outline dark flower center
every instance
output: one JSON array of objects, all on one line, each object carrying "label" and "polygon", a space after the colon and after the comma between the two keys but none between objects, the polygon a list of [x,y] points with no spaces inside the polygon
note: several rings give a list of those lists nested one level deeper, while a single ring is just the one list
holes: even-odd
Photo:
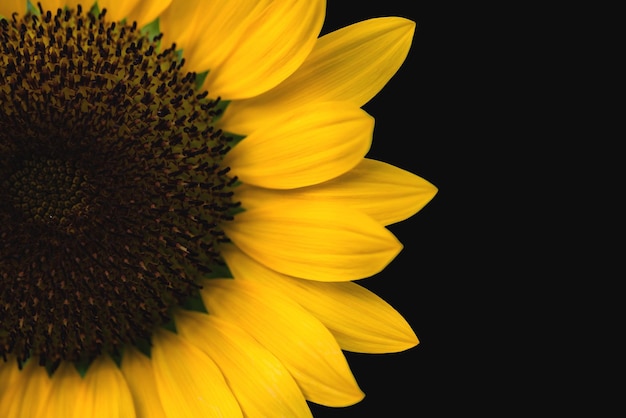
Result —
[{"label": "dark flower center", "polygon": [[165,49],[160,44],[160,36],[151,37],[131,24],[107,21],[104,13],[83,13],[80,7],[74,10],[42,11],[0,20],[0,358],[13,353],[21,363],[35,354],[43,365],[53,366],[62,360],[84,363],[103,353],[118,354],[125,344],[141,345],[149,341],[154,329],[171,321],[171,309],[197,295],[197,280],[222,264],[218,246],[227,240],[219,225],[232,219],[237,204],[232,200],[234,182],[220,164],[233,139],[213,127],[224,106],[196,89],[196,73],[182,71],[183,63],[174,45]]}]

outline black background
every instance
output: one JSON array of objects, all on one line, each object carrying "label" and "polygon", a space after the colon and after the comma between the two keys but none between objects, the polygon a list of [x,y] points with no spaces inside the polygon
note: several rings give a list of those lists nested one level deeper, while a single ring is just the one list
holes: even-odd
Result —
[{"label": "black background", "polygon": [[457,11],[434,10],[418,1],[390,0],[378,2],[349,2],[329,0],[323,34],[365,19],[381,16],[401,16],[415,21],[417,25],[412,46],[405,63],[381,92],[363,108],[376,118],[373,145],[368,157],[391,163],[425,178],[439,188],[438,194],[424,209],[411,218],[388,227],[404,245],[403,251],[382,273],[358,282],[378,294],[398,310],[409,322],[420,340],[418,347],[399,353],[377,355],[346,353],[347,360],[365,396],[364,401],[346,408],[331,408],[310,404],[315,417],[446,417],[462,408],[465,400],[457,395],[457,390],[468,378],[463,371],[467,361],[465,347],[475,343],[471,338],[471,328],[457,302],[470,278],[464,276],[464,260],[455,256],[463,238],[451,233],[464,215],[463,207],[473,204],[458,197],[454,189],[459,187],[456,177],[469,180],[457,163],[463,156],[463,138],[458,137],[465,120],[455,116],[463,95],[455,88],[464,82],[458,78],[459,68],[464,64],[460,54],[463,42],[457,22],[450,19]]},{"label": "black background", "polygon": [[[401,353],[380,355],[345,354],[366,398],[352,407],[334,409],[311,405],[315,417],[397,417],[446,418],[459,415],[518,416],[593,410],[595,416],[616,391],[612,384],[606,391],[594,373],[615,369],[615,361],[606,352],[623,346],[596,337],[607,315],[603,309],[620,305],[604,299],[610,292],[602,282],[602,303],[594,304],[593,281],[616,275],[600,272],[612,252],[594,235],[615,230],[615,226],[600,226],[612,204],[602,202],[606,193],[597,187],[614,177],[611,152],[602,146],[602,157],[596,157],[592,144],[604,137],[593,110],[603,100],[585,95],[585,91],[614,91],[613,78],[609,78],[600,45],[615,37],[596,30],[595,25],[611,28],[609,11],[593,13],[586,7],[541,4],[434,2],[415,0],[389,0],[374,2],[328,0],[325,32],[376,16],[403,16],[418,23],[411,50],[403,66],[382,91],[364,107],[376,120],[373,145],[369,156],[398,166],[430,180],[440,191],[426,207],[410,219],[389,227],[404,245],[404,250],[382,273],[360,282],[390,303],[409,321],[421,342],[417,347]],[[589,206],[598,206],[603,213],[596,217]],[[602,254],[600,261],[589,255],[599,249]],[[613,114],[600,107],[601,119]],[[592,161],[603,174],[591,181],[596,172]],[[599,320],[592,319],[596,309],[602,313]],[[597,76],[583,63],[599,70]],[[593,393],[603,392],[599,402]],[[597,365],[608,359],[610,366]],[[607,80],[611,87],[599,87]]]},{"label": "black background", "polygon": [[417,22],[412,49],[400,70],[365,108],[377,119],[371,156],[401,167],[430,180],[440,191],[423,210],[410,219],[390,227],[406,248],[381,274],[361,282],[390,303],[409,321],[422,343],[407,352],[387,355],[345,354],[366,398],[352,407],[334,409],[312,406],[315,417],[397,417],[446,418],[459,415],[498,416],[564,415],[570,411],[598,416],[621,400],[614,384],[604,373],[617,373],[623,344],[612,340],[620,326],[607,325],[606,319],[623,318],[612,310],[624,304],[613,300],[624,293],[612,291],[617,267],[610,267],[610,260],[619,260],[612,241],[598,236],[615,234],[617,224],[611,214],[616,189],[611,180],[623,178],[615,173],[614,155],[623,160],[623,153],[607,148],[606,122],[615,120],[613,103],[603,98],[615,92],[613,32],[615,13],[607,8],[546,3],[466,2],[427,2],[419,0],[387,0],[375,2],[328,0],[325,32],[376,16],[402,16]]}]

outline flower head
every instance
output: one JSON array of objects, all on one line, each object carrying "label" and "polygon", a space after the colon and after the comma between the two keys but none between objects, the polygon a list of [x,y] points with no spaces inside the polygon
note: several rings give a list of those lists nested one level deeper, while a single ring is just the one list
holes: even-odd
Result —
[{"label": "flower head", "polygon": [[320,36],[326,1],[262,0],[212,1],[191,0],[111,1],[48,0],[36,4],[13,0],[0,4],[0,357],[0,416],[162,417],[199,416],[310,416],[308,402],[337,407],[354,404],[364,397],[341,350],[371,353],[399,352],[419,344],[416,335],[401,315],[383,300],[354,281],[380,273],[403,247],[386,226],[412,216],[431,200],[438,189],[424,179],[386,163],[367,158],[375,119],[361,109],[397,71],[409,51],[415,24],[405,18],[375,18]]}]

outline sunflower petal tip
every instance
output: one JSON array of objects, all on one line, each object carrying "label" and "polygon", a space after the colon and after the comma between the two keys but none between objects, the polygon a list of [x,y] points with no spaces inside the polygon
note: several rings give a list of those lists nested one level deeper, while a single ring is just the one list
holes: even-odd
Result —
[{"label": "sunflower petal tip", "polygon": [[360,403],[364,399],[366,395],[360,388],[360,387],[355,385],[352,392],[348,394],[344,394],[343,401],[335,403],[331,406],[342,408],[351,406]]},{"label": "sunflower petal tip", "polygon": [[431,200],[438,194],[439,190],[439,188],[431,183],[428,183],[428,193],[430,196],[429,200]]},{"label": "sunflower petal tip", "polygon": [[396,16],[391,16],[383,19],[387,19],[390,23],[394,24],[389,26],[394,26],[399,29],[399,28],[403,28],[407,30],[407,33],[413,34],[416,28],[417,24],[416,22],[410,19],[404,17]]},{"label": "sunflower petal tip", "polygon": [[418,338],[411,328],[407,323],[407,327],[403,330],[404,334],[400,337],[392,344],[388,345],[386,352],[389,353],[398,353],[409,350],[419,345],[420,342]]},{"label": "sunflower petal tip", "polygon": [[407,346],[406,349],[399,351],[404,351],[415,347],[419,345],[420,343],[420,342],[417,336],[413,333],[410,340],[407,342]]},{"label": "sunflower petal tip", "polygon": [[366,396],[364,392],[359,388],[358,394],[356,394],[354,404],[361,402],[365,397]]}]

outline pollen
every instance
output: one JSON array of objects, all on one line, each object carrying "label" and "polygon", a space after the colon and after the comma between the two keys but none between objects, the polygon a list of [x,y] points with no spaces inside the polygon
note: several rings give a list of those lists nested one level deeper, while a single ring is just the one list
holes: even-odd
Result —
[{"label": "pollen", "polygon": [[42,10],[0,21],[0,268],[0,358],[12,354],[21,362],[36,354],[42,364],[52,367],[61,361],[88,362],[104,352],[115,355],[127,344],[144,345],[157,328],[171,321],[171,310],[198,293],[198,280],[223,263],[218,247],[228,240],[219,225],[231,221],[238,204],[232,198],[236,181],[220,163],[234,140],[213,126],[225,106],[218,99],[196,89],[197,74],[186,71],[175,45],[163,46],[159,35],[151,36],[138,30],[135,23],[109,22],[105,10],[85,13],[80,6],[74,9]]}]

